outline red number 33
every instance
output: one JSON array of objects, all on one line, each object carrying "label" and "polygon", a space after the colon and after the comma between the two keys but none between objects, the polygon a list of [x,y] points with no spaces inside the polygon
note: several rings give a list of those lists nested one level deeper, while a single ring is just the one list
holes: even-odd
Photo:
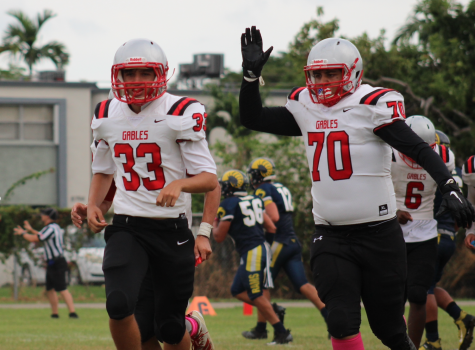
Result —
[{"label": "red number 33", "polygon": [[203,116],[201,113],[194,113],[192,116],[192,118],[196,120],[196,124],[193,128],[194,131],[197,132],[201,131],[203,129],[204,131],[208,130],[206,129],[206,125],[207,117],[208,117],[207,113],[204,113],[204,119]]}]

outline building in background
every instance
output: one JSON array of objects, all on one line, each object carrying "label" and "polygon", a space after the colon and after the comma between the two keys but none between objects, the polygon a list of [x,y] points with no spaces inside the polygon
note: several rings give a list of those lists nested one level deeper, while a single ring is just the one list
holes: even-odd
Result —
[{"label": "building in background", "polygon": [[[48,206],[71,207],[74,202],[87,202],[88,193],[91,176],[91,157],[90,146],[92,139],[90,124],[95,106],[100,102],[108,98],[109,89],[99,89],[95,83],[49,82],[0,81],[0,197],[2,197],[10,186],[20,179],[34,173],[54,168],[56,172],[43,175],[37,180],[33,179],[18,187],[7,202],[0,200],[0,205],[17,204]],[[168,90],[169,93],[194,98],[203,103],[208,110],[213,106],[212,96],[201,90]],[[271,105],[284,105],[286,101],[286,91],[272,91],[266,101]],[[226,136],[223,130],[216,130],[210,137],[210,143],[213,143],[213,137],[221,139]]]}]

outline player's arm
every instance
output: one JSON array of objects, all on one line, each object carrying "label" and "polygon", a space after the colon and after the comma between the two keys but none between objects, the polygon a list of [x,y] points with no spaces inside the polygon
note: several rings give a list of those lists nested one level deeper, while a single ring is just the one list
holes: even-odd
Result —
[{"label": "player's arm", "polygon": [[215,189],[206,193],[205,196],[203,215],[202,219],[195,243],[195,260],[198,260],[201,256],[201,261],[204,261],[208,259],[212,252],[209,240],[211,231],[213,227],[213,223],[217,213],[220,201],[221,193],[221,189],[218,183]]},{"label": "player's arm", "polygon": [[217,243],[220,243],[224,241],[229,231],[231,225],[231,221],[224,221],[222,220],[220,221],[217,220],[213,222],[213,237]]},{"label": "player's arm", "polygon": [[279,212],[277,206],[275,202],[271,201],[267,201],[267,204],[265,204],[265,212],[267,215],[272,221],[274,223],[278,222],[280,218]]},{"label": "player's arm", "polygon": [[[87,217],[87,205],[82,203],[77,202],[73,206],[71,212],[71,219],[73,223],[76,227],[80,228],[84,221]],[[107,213],[112,205],[116,190],[115,182],[113,180],[111,186],[104,200],[99,207],[99,208],[104,216]]]},{"label": "player's arm", "polygon": [[374,133],[395,149],[413,159],[428,172],[437,184],[443,195],[443,201],[437,216],[450,211],[455,220],[460,227],[469,227],[475,217],[475,212],[471,204],[465,199],[456,182],[452,177],[441,157],[426,143],[416,134],[412,130],[403,120],[396,120],[395,122],[376,128]]},{"label": "player's arm", "polygon": [[97,173],[93,175],[90,187],[89,194],[87,209],[87,215],[88,225],[92,231],[96,233],[101,231],[107,225],[102,211],[101,206],[107,194],[112,183],[113,178],[113,174]]},{"label": "player's arm", "polygon": [[260,32],[254,26],[250,29],[246,27],[246,33],[243,33],[241,39],[241,47],[243,62],[242,66],[244,75],[241,87],[239,99],[240,119],[241,123],[246,127],[253,130],[288,136],[302,136],[301,131],[293,116],[286,107],[281,107],[263,108],[259,90],[259,83],[262,69],[268,59],[273,48],[272,47],[264,53],[262,49],[262,40]]},{"label": "player's arm", "polygon": [[275,233],[277,229],[272,219],[264,211],[263,216],[264,221],[263,224],[264,228],[268,233],[275,234]]}]

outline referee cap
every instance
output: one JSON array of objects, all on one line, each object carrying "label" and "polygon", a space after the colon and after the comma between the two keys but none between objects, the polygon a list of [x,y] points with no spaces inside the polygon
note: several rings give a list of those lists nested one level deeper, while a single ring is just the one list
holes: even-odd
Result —
[{"label": "referee cap", "polygon": [[58,213],[55,209],[51,208],[44,208],[46,209],[41,209],[40,212],[43,215],[45,215],[49,217],[53,220],[57,220],[58,218]]}]

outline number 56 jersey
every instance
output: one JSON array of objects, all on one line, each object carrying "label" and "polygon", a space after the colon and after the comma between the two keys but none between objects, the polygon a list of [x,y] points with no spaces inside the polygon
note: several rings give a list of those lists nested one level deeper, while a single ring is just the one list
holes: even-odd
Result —
[{"label": "number 56 jersey", "polygon": [[263,212],[264,204],[260,197],[253,195],[246,196],[232,196],[224,199],[220,204],[217,215],[220,220],[225,221],[231,221],[231,225],[228,233],[233,238],[236,249],[241,256],[250,250],[260,245],[265,242],[265,237],[263,229],[263,221],[264,223]]},{"label": "number 56 jersey", "polygon": [[299,126],[303,136],[312,182],[313,214],[315,223],[321,225],[347,225],[386,220],[395,216],[396,208],[395,196],[390,174],[391,158],[391,147],[373,132],[387,125],[405,118],[403,96],[394,90],[361,85],[353,94],[349,94],[332,107],[312,103],[307,88],[297,88],[290,93],[286,107],[291,113]]},{"label": "number 56 jersey", "polygon": [[189,194],[181,193],[174,207],[164,207],[156,206],[156,199],[162,189],[173,181],[204,172],[216,174],[216,166],[210,154],[205,137],[205,115],[204,107],[194,99],[180,97],[165,93],[162,97],[150,103],[137,114],[130,109],[128,105],[115,99],[104,101],[98,104],[91,125],[96,147],[92,165],[93,174],[114,174],[117,191],[113,201],[115,213],[132,216],[164,218],[176,218],[185,213],[190,200]]}]

